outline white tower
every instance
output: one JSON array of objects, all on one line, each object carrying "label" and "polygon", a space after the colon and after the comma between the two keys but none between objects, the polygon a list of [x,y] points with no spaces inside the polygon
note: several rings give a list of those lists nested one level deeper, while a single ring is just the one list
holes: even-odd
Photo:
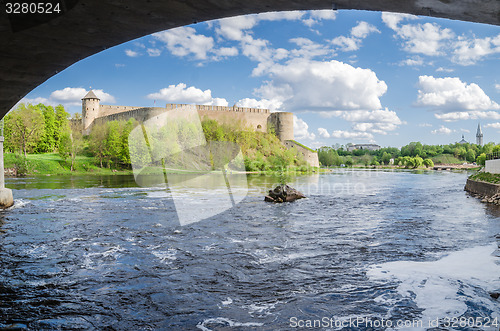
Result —
[{"label": "white tower", "polygon": [[478,124],[478,126],[476,136],[476,144],[480,146],[484,145],[483,144],[483,135],[480,124]]},{"label": "white tower", "polygon": [[99,117],[100,104],[100,100],[91,89],[87,94],[82,100],[82,118],[83,130],[84,134],[88,134],[91,125],[94,120]]}]

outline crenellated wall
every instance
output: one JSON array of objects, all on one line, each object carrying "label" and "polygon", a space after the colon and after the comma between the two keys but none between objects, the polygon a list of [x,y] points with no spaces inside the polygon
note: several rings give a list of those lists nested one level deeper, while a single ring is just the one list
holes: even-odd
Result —
[{"label": "crenellated wall", "polygon": [[[318,157],[316,153],[295,142],[293,130],[293,114],[286,112],[279,112],[271,113],[268,109],[264,109],[241,107],[214,106],[208,105],[195,105],[196,109],[201,120],[206,118],[215,120],[220,123],[233,124],[237,124],[245,128],[261,132],[266,132],[271,125],[277,136],[284,145],[289,148],[295,147],[304,157],[304,158],[312,167],[319,167]],[[83,118],[84,133],[89,135],[92,124],[93,125],[115,120],[126,120],[133,118],[140,122],[144,122],[152,117],[157,116],[167,111],[187,106],[186,104],[167,104],[165,108],[161,107],[136,107],[124,106],[102,105],[96,104],[93,99],[91,103],[88,99],[83,99]]]},{"label": "crenellated wall", "polygon": [[144,108],[144,107],[123,106],[107,105],[100,105],[99,116],[100,117],[102,117],[119,113],[124,112],[132,111],[132,110]]}]

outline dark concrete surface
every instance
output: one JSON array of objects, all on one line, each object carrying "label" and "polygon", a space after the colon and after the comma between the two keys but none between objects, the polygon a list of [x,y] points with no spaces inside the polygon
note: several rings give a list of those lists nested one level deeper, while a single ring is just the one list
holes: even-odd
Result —
[{"label": "dark concrete surface", "polygon": [[47,1],[60,2],[62,11],[59,15],[35,15],[7,14],[5,4],[11,0],[0,1],[1,8],[0,17],[0,115],[3,116],[12,106],[33,89],[54,75],[82,59],[108,48],[130,40],[162,30],[208,20],[239,15],[272,11],[322,9],[353,9],[398,12],[499,25],[500,21],[500,1],[496,0],[337,0],[333,1],[317,0],[189,0],[185,1],[173,0],[42,0]]}]

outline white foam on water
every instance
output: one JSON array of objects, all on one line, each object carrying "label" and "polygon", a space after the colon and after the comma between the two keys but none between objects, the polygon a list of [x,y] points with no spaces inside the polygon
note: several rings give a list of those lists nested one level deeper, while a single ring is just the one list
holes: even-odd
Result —
[{"label": "white foam on water", "polygon": [[207,319],[202,322],[197,324],[197,328],[202,330],[203,331],[211,331],[213,330],[209,328],[205,325],[210,324],[219,324],[224,326],[235,327],[260,327],[264,325],[263,323],[245,322],[241,322],[233,321],[229,319],[222,317],[219,317],[215,318],[211,318]]},{"label": "white foam on water", "polygon": [[[427,262],[397,261],[370,266],[366,275],[372,280],[379,281],[396,280],[400,282],[397,291],[400,297],[413,300],[422,311],[421,316],[424,325],[428,321],[445,318],[461,317],[467,310],[466,301],[482,306],[494,312],[498,310],[498,305],[487,296],[480,296],[477,292],[494,290],[500,287],[500,259],[492,255],[497,247],[496,242],[488,245],[469,248],[451,253],[436,261]],[[376,298],[377,302],[393,305],[395,298],[385,294]],[[497,312],[491,318],[500,317]]]},{"label": "white foam on water", "polygon": [[15,199],[14,201],[14,205],[11,206],[11,207],[4,209],[7,210],[11,210],[21,208],[25,206],[26,205],[31,203],[31,201],[27,200],[19,199]]},{"label": "white foam on water", "polygon": [[154,251],[150,252],[162,262],[166,264],[170,264],[171,262],[172,261],[177,259],[176,255],[177,251],[174,249],[167,249],[169,250],[159,251]]},{"label": "white foam on water", "polygon": [[304,252],[300,253],[280,254],[281,249],[278,247],[273,247],[275,253],[268,254],[266,250],[256,250],[254,254],[259,259],[256,261],[252,261],[251,263],[260,265],[265,264],[278,262],[283,263],[298,259],[311,258],[315,257],[319,254],[312,252],[313,253]]},{"label": "white foam on water", "polygon": [[233,302],[233,301],[230,297],[226,297],[228,298],[220,303],[222,303],[222,305],[226,306],[232,304]]},{"label": "white foam on water", "polygon": [[33,243],[31,247],[24,250],[25,253],[31,257],[36,258],[44,258],[48,256],[47,251],[47,245],[43,244],[39,245],[33,245]]},{"label": "white foam on water", "polygon": [[278,302],[273,302],[275,303],[257,303],[259,304],[253,303],[249,305],[241,307],[244,308],[248,309],[250,315],[258,314],[259,315],[270,315],[271,313],[270,311],[275,308],[275,307]]},{"label": "white foam on water", "polygon": [[[120,256],[122,252],[127,251],[119,245],[109,248],[109,249],[103,252],[96,252],[88,253],[84,255],[84,259],[82,267],[86,269],[95,269],[94,265],[99,265],[97,260],[102,259],[111,258],[115,260]],[[93,245],[102,245],[99,243],[93,243]]]},{"label": "white foam on water", "polygon": [[67,245],[76,241],[85,241],[85,239],[80,237],[75,237],[73,238],[72,238],[62,243],[63,245]]}]

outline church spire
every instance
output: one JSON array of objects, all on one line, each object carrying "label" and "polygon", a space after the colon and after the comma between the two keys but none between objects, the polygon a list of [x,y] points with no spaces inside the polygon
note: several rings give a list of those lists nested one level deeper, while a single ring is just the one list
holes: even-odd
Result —
[{"label": "church spire", "polygon": [[483,135],[480,124],[479,122],[478,125],[476,136],[476,144],[482,146],[483,144]]}]

